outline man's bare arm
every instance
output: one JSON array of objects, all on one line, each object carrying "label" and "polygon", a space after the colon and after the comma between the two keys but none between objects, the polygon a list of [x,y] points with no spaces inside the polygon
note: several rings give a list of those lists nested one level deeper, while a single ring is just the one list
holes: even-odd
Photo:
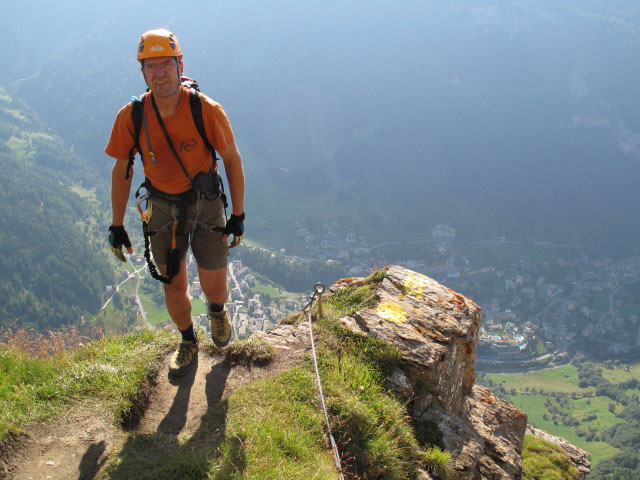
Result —
[{"label": "man's bare arm", "polygon": [[125,179],[125,176],[128,163],[128,159],[117,159],[114,164],[112,171],[112,186],[111,190],[112,210],[112,224],[115,226],[121,226],[123,223],[130,191],[133,175],[133,167],[131,170],[129,179]]},{"label": "man's bare arm", "polygon": [[245,182],[241,155],[235,143],[230,144],[224,152],[220,152],[224,165],[229,186],[232,204],[232,213],[239,216],[244,213]]}]

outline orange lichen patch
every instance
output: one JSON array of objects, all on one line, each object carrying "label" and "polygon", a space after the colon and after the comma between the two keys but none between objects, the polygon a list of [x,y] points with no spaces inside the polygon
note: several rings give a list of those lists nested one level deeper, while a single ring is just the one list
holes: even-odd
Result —
[{"label": "orange lichen patch", "polygon": [[454,296],[456,300],[453,301],[455,301],[463,303],[465,303],[465,297],[462,295],[461,295],[449,288],[446,289]]},{"label": "orange lichen patch", "polygon": [[438,303],[442,303],[443,301],[443,299],[439,298],[437,300]]},{"label": "orange lichen patch", "polygon": [[493,395],[490,391],[482,391],[480,395],[479,401],[489,404],[493,403],[495,401],[495,397]]},{"label": "orange lichen patch", "polygon": [[348,278],[343,278],[336,281],[335,284],[347,283],[356,280],[356,277],[346,277]]}]

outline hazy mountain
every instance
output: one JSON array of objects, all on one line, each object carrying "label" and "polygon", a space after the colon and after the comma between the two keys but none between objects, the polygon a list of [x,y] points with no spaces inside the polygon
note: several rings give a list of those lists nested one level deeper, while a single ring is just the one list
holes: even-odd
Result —
[{"label": "hazy mountain", "polygon": [[182,43],[187,74],[198,79],[204,91],[226,107],[245,158],[248,184],[248,229],[259,237],[267,234],[259,222],[284,215],[293,220],[336,217],[373,237],[424,237],[435,223],[445,222],[467,236],[503,235],[512,238],[580,242],[609,250],[637,246],[640,163],[639,79],[640,7],[632,1],[518,1],[475,1],[456,4],[423,1],[373,2],[354,0],[315,3],[284,1],[270,2],[186,2],[146,1],[98,2],[90,9],[79,6],[59,12],[59,7],[36,1],[35,16],[23,16],[24,4],[7,6],[0,24],[17,48],[15,56],[0,78],[34,106],[40,115],[106,175],[112,163],[102,152],[117,109],[145,88],[133,52],[141,32],[161,25],[173,30]]}]

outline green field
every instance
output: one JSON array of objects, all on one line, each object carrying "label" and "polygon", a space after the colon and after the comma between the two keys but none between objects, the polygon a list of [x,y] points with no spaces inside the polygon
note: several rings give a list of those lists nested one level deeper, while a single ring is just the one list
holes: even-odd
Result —
[{"label": "green field", "polygon": [[[634,378],[640,380],[640,364],[629,365],[629,372],[625,371],[625,367],[614,367],[613,371],[606,368],[602,368],[602,374],[604,378],[612,383],[617,383],[624,382],[630,380]],[[628,393],[636,393],[630,391]]]},{"label": "green field", "polygon": [[514,388],[521,391],[527,388],[540,390],[541,388],[546,392],[571,392],[581,393],[594,391],[593,387],[583,389],[578,386],[579,382],[576,368],[572,365],[565,365],[560,367],[529,374],[488,374],[487,376],[497,384],[502,384],[507,390]]},{"label": "green field", "polygon": [[[487,374],[487,378],[508,391],[515,389],[519,392],[515,395],[508,395],[508,399],[528,415],[529,422],[553,435],[561,437],[592,454],[591,460],[594,464],[619,452],[616,448],[604,442],[590,441],[577,435],[577,427],[585,431],[591,429],[601,432],[623,421],[608,410],[610,403],[615,404],[615,413],[621,413],[623,406],[606,397],[580,398],[575,399],[567,398],[566,406],[560,407],[556,400],[547,395],[533,394],[523,394],[526,388],[538,390],[543,389],[545,393],[556,392],[576,393],[581,394],[594,392],[594,387],[580,388],[576,369],[572,364],[529,374]],[[640,377],[640,364],[630,366],[629,373],[619,366],[612,370],[602,368],[603,376],[613,384]],[[555,425],[551,414],[545,404],[548,399],[552,400],[552,405],[557,406],[580,422],[580,427],[563,425],[560,417]],[[630,395],[638,391],[629,389],[625,392]],[[597,417],[586,421],[591,416]]]},{"label": "green field", "polygon": [[194,316],[206,313],[206,306],[204,301],[200,298],[193,298],[191,301],[192,307],[192,311],[191,315]]},{"label": "green field", "polygon": [[5,143],[9,147],[14,150],[18,150],[21,154],[25,154],[28,147],[28,143],[26,140],[18,138],[12,135]]},{"label": "green field", "polygon": [[[144,294],[141,291],[140,294],[147,317],[150,324],[155,325],[171,320],[164,304],[157,305],[153,300],[150,295]],[[192,308],[191,316],[195,316],[206,313],[206,307],[204,302],[199,298],[194,298],[191,300]]]},{"label": "green field", "polygon": [[[608,411],[608,405],[613,401],[606,397],[593,397],[595,398],[573,400],[568,403],[571,407],[571,412],[573,416],[582,421],[582,426],[593,427],[597,428],[599,431],[607,429],[621,422],[621,420],[612,413]],[[591,415],[597,415],[597,419],[586,422],[584,419]],[[616,405],[616,409],[620,409],[621,405]]]},{"label": "green field", "polygon": [[255,285],[250,289],[251,293],[259,293],[263,295],[268,295],[272,297],[276,297],[280,295],[280,289],[273,283],[261,275],[254,273]]},{"label": "green field", "polygon": [[[576,446],[583,449],[591,454],[591,460],[593,464],[612,456],[619,452],[620,450],[604,442],[588,442],[576,434],[574,427],[566,426],[561,423],[555,424],[550,420],[546,420],[542,417],[547,411],[544,403],[547,397],[539,395],[516,395],[507,397],[510,401],[527,414],[529,423],[551,434],[564,438]],[[590,422],[583,422],[584,426],[595,426],[596,422],[601,420],[602,425],[607,425],[602,430],[618,422],[613,421],[605,416],[607,414],[614,419],[616,418],[606,409],[610,399],[591,398],[591,406],[585,405],[592,414],[598,415],[598,420]],[[577,412],[578,406],[572,404],[586,402],[586,398],[575,401],[571,400],[568,402],[573,406],[571,410]]]}]

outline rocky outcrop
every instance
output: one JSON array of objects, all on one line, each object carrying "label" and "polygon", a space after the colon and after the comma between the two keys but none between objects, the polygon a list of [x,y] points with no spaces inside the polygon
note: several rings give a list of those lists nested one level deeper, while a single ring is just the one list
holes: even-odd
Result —
[{"label": "rocky outcrop", "polygon": [[[374,287],[378,299],[375,306],[364,308],[340,319],[341,324],[356,333],[381,339],[396,347],[402,354],[402,366],[394,370],[388,378],[389,387],[408,404],[416,425],[436,425],[443,445],[453,455],[454,479],[520,479],[522,467],[522,446],[527,423],[527,416],[512,404],[496,397],[487,389],[474,384],[476,349],[482,317],[481,309],[471,300],[425,276],[398,266],[387,267],[385,278]],[[308,325],[304,322],[299,324],[281,324],[273,331],[257,334],[276,349],[295,357],[309,350]],[[363,277],[341,280],[330,288],[331,293],[365,283]],[[430,478],[425,471],[421,478]]]},{"label": "rocky outcrop", "polygon": [[568,441],[562,438],[551,435],[544,431],[536,428],[530,425],[527,425],[526,433],[543,439],[559,446],[563,449],[570,459],[581,475],[580,479],[584,479],[591,470],[591,463],[589,460],[590,454],[568,442]]},{"label": "rocky outcrop", "polygon": [[475,353],[481,321],[481,309],[473,302],[425,276],[396,266],[389,268],[377,291],[379,302],[376,307],[362,310],[340,321],[351,330],[385,340],[400,350],[407,369],[407,374],[416,386],[422,386],[430,391],[438,403],[445,406],[449,412],[461,413],[465,397],[471,392],[475,378]]},{"label": "rocky outcrop", "polygon": [[[375,307],[363,309],[341,319],[343,325],[355,332],[384,340],[398,348],[403,357],[403,368],[395,370],[388,380],[392,389],[410,403],[415,422],[434,422],[442,433],[442,441],[447,450],[453,452],[456,477],[462,479],[518,479],[521,474],[521,449],[527,422],[526,415],[511,404],[496,397],[487,389],[474,385],[476,349],[482,316],[480,308],[472,301],[425,276],[397,266],[388,267],[384,280],[376,287],[379,301]],[[361,278],[335,285],[332,290],[359,283]]]}]

